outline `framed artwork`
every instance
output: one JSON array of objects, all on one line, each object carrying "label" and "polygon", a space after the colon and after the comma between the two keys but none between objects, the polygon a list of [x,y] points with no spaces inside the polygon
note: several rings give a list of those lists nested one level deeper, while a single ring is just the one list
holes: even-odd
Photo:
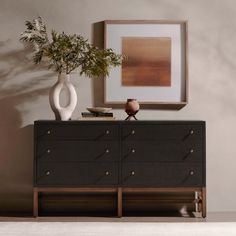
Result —
[{"label": "framed artwork", "polygon": [[188,101],[187,64],[187,21],[160,21],[106,20],[104,27],[104,36],[105,48],[112,48],[115,52],[124,56],[124,59],[121,66],[111,69],[109,77],[104,80],[104,103],[112,106],[126,103],[127,99],[132,98],[137,99],[143,108],[152,106],[154,108],[180,108],[186,105]]}]

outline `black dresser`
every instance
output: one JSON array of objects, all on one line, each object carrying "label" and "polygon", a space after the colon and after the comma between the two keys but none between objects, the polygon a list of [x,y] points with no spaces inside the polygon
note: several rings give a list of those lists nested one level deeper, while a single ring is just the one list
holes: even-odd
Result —
[{"label": "black dresser", "polygon": [[116,198],[116,206],[117,214],[120,218],[125,207],[123,196],[131,193],[133,197],[135,194],[168,192],[172,193],[185,192],[194,192],[194,199],[192,200],[196,207],[196,211],[202,212],[202,216],[206,217],[206,187],[205,126],[205,121],[63,121],[35,121],[35,137],[34,182],[34,215],[38,216],[39,200],[39,193],[82,193],[86,192],[97,193],[113,193]]}]

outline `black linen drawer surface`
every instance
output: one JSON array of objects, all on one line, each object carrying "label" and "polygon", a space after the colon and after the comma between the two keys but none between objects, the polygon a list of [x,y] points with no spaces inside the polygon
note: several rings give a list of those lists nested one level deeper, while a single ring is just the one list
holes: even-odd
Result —
[{"label": "black linen drawer surface", "polygon": [[122,186],[139,186],[150,187],[154,186],[159,187],[172,187],[205,186],[205,178],[203,169],[203,165],[199,163],[192,163],[194,164],[186,163],[140,163],[132,162],[126,163],[122,165]]},{"label": "black linen drawer surface", "polygon": [[122,144],[122,161],[125,162],[177,162],[202,162],[204,158],[203,148],[204,144],[202,140],[185,140],[187,141],[179,140],[138,140],[134,141],[124,141]]},{"label": "black linen drawer surface", "polygon": [[97,122],[89,121],[85,122],[75,121],[60,122],[56,121],[51,121],[43,122],[39,121],[35,123],[35,167],[34,182],[36,186],[106,186],[110,185],[129,186],[179,187],[196,186],[205,186],[205,122],[178,121],[170,122],[147,121],[127,122],[122,121],[112,122]]},{"label": "black linen drawer surface", "polygon": [[113,185],[118,185],[118,174],[119,168],[118,163],[114,162],[106,163],[85,163],[59,162],[53,163],[47,162],[37,163],[36,178],[36,182],[37,186],[75,186],[80,185],[80,186]]},{"label": "black linen drawer surface", "polygon": [[155,123],[151,124],[136,123],[136,124],[131,122],[130,124],[126,123],[122,125],[122,140],[155,140],[162,139],[160,140],[168,139],[187,140],[202,139],[203,137],[203,129],[202,125],[185,123],[187,124],[159,124]]},{"label": "black linen drawer surface", "polygon": [[53,124],[47,123],[38,125],[37,128],[37,138],[40,140],[64,140],[68,139],[71,140],[75,139],[82,140],[107,140],[118,139],[118,125],[114,124],[108,124],[104,123],[98,124],[91,124],[93,123],[88,124],[88,122],[83,122],[78,125],[71,123],[64,123],[60,125],[58,124]]},{"label": "black linen drawer surface", "polygon": [[47,161],[51,162],[66,161],[92,161],[96,162],[105,161],[119,161],[119,142],[117,141],[105,140],[107,141],[98,141],[76,140],[45,140],[37,142],[37,162],[42,162]]}]

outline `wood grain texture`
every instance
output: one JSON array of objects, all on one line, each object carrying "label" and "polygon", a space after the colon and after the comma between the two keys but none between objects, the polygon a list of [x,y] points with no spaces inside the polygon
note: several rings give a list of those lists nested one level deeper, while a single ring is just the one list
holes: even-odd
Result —
[{"label": "wood grain texture", "polygon": [[117,190],[117,199],[118,197],[117,201],[117,205],[118,217],[122,217],[122,210],[123,206],[122,201],[122,189],[120,186]]},{"label": "wood grain texture", "polygon": [[38,217],[38,188],[34,188],[33,191],[33,215],[34,217]]},{"label": "wood grain texture", "polygon": [[45,192],[62,193],[64,192],[69,193],[82,193],[86,192],[109,193],[115,193],[117,192],[117,188],[113,187],[109,188],[97,187],[92,188],[92,187],[58,187],[38,187],[37,190],[39,192]]},{"label": "wood grain texture", "polygon": [[205,218],[207,213],[206,204],[206,188],[202,188],[202,217]]},{"label": "wood grain texture", "polygon": [[188,21],[186,20],[104,20],[105,24],[187,24]]},{"label": "wood grain texture", "polygon": [[123,188],[122,189],[123,193],[155,193],[168,192],[173,193],[184,192],[188,192],[201,191],[201,188],[186,187],[184,188],[179,187],[177,188],[157,188],[153,187],[137,188],[125,187]]},{"label": "wood grain texture", "polygon": [[[202,212],[202,217],[206,218],[206,195],[205,188],[194,188],[190,187],[182,188],[141,188],[125,187],[111,188],[113,187],[105,188],[93,188],[89,187],[71,188],[43,187],[34,188],[34,203],[33,207],[34,211],[34,217],[38,217],[38,193],[51,193],[55,194],[60,193],[90,193],[97,194],[104,193],[102,194],[116,193],[117,199],[117,216],[122,218],[123,214],[123,196],[126,195],[125,200],[125,207],[127,204],[133,208],[134,206],[138,206],[142,208],[142,206],[148,206],[151,204],[157,204],[157,206],[163,205],[167,204],[173,207],[174,206],[185,204],[187,205],[192,204],[198,204],[202,203],[202,207],[200,209]],[[199,199],[194,199],[189,196],[183,197],[185,198],[171,196],[162,198],[155,198],[153,194],[158,193],[193,193],[199,191],[200,195]],[[110,206],[109,202],[105,201],[102,198],[102,201],[98,201],[98,203]],[[84,212],[86,212],[86,208],[90,207],[89,200],[83,207]],[[53,201],[51,204],[55,205],[62,202],[61,200],[57,202]],[[140,194],[145,194],[142,198],[137,198]],[[126,194],[132,194],[128,199]],[[63,200],[63,204],[69,200]],[[47,205],[51,202],[47,200]],[[81,199],[85,202],[86,199]]]}]

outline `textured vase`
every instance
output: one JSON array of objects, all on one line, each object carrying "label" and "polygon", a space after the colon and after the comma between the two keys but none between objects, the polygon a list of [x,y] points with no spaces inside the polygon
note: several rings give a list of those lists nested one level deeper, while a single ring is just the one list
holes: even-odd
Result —
[{"label": "textured vase", "polygon": [[[77,95],[75,89],[73,85],[70,81],[70,75],[68,74],[60,73],[58,76],[58,80],[50,90],[49,95],[49,97],[50,105],[55,115],[56,120],[61,120],[65,121],[71,119],[72,114],[76,106],[77,102]],[[61,106],[60,103],[60,94],[62,90],[64,88],[68,90],[68,101],[69,101],[67,105],[65,106]]]}]

